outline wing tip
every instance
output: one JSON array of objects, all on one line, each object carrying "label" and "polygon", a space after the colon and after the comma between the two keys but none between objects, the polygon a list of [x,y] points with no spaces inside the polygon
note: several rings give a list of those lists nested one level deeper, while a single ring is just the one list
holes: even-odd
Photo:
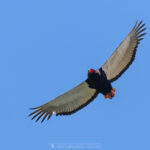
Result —
[{"label": "wing tip", "polygon": [[139,21],[137,20],[135,25],[133,29],[137,32],[135,33],[139,33],[141,30],[145,31],[143,30],[147,30],[146,29],[145,25],[147,24],[143,23],[143,20]]},{"label": "wing tip", "polygon": [[138,45],[140,41],[144,39],[143,36],[147,34],[145,31],[146,30],[145,23],[143,23],[143,20],[139,21],[137,20],[132,30],[133,34],[134,32],[133,36],[134,34],[136,38],[138,43]]},{"label": "wing tip", "polygon": [[134,52],[133,53],[130,61],[119,74],[109,80],[111,82],[112,82],[118,79],[126,70],[132,63],[135,58],[136,50],[138,46],[138,45],[140,42],[140,41],[144,39],[143,36],[146,35],[145,29],[146,31],[145,23],[143,23],[143,20],[139,21],[137,20],[133,28],[130,33],[131,37],[133,36],[133,38],[137,43],[134,49]]},{"label": "wing tip", "polygon": [[41,108],[40,105],[39,107],[31,108],[28,109],[32,110],[36,110],[34,111],[27,116],[30,117],[32,116],[31,120],[37,119],[34,121],[37,122],[41,119],[39,118],[42,118],[41,121],[42,124],[47,117],[47,120],[49,120],[53,113],[48,112],[44,112]]}]

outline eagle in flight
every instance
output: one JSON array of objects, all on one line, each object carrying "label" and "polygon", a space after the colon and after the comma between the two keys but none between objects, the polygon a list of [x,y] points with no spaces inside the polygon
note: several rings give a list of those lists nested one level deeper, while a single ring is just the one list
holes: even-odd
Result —
[{"label": "eagle in flight", "polygon": [[43,122],[47,117],[47,121],[53,114],[60,115],[69,115],[76,112],[77,111],[87,105],[96,98],[99,93],[103,94],[105,99],[106,98],[112,99],[115,95],[115,90],[112,86],[111,83],[119,78],[128,68],[132,63],[135,57],[136,52],[137,48],[138,45],[143,38],[143,37],[146,33],[142,32],[146,30],[145,25],[142,21],[138,22],[138,20],[135,25],[131,31],[114,52],[111,56],[104,64],[101,68],[97,69],[98,70],[90,69],[88,71],[88,76],[86,80],[81,83],[77,86],[65,93],[48,102],[47,103],[37,107],[30,109],[35,110],[28,116],[32,116],[32,120],[36,118],[36,122],[37,121],[41,118],[41,122]]}]

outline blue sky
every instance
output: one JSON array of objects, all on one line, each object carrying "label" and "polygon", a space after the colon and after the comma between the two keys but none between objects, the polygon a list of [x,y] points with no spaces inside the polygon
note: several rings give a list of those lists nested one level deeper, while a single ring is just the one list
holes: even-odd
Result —
[{"label": "blue sky", "polygon": [[[141,1],[137,0],[130,1],[110,0],[46,0],[42,1],[36,0],[27,0],[23,1],[15,0],[6,0],[0,2],[0,66],[1,70],[0,79],[0,93],[1,105],[0,112],[1,116],[0,141],[0,149],[13,150],[28,150],[32,149],[41,150],[51,150],[50,143],[79,143],[80,146],[83,143],[100,143],[100,150],[126,150],[134,149],[138,150],[145,149],[149,149],[150,129],[150,112],[149,89],[150,79],[149,58],[150,54],[149,41],[150,37],[149,33],[150,25],[150,2],[146,0]],[[101,66],[125,37],[134,25],[137,19],[142,20],[146,23],[147,33],[144,40],[140,43],[134,63],[127,71],[117,82],[113,83],[113,87],[117,89],[115,98],[112,100],[105,100],[101,94],[89,105],[85,108],[70,116],[57,117],[53,116],[50,120],[43,123],[36,123],[27,117],[30,112],[29,108],[41,105],[70,89],[86,79],[88,69],[92,68],[96,69]]]}]

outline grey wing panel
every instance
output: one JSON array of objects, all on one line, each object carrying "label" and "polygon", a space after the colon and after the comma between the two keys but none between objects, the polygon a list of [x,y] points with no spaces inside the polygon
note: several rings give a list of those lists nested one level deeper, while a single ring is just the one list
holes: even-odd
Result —
[{"label": "grey wing panel", "polygon": [[111,82],[114,81],[120,77],[129,66],[130,66],[134,59],[135,58],[136,50],[140,40],[144,39],[142,38],[141,37],[146,34],[142,32],[147,28],[144,28],[145,24],[142,24],[142,20],[140,23],[136,23],[134,27],[130,33],[128,35],[122,42],[119,46],[114,52],[112,55],[105,63],[102,67],[105,72],[107,76],[107,79],[111,81]]},{"label": "grey wing panel", "polygon": [[57,97],[51,101],[41,106],[35,108],[33,109],[37,109],[32,113],[29,115],[34,115],[33,118],[33,119],[38,116],[37,121],[43,116],[42,122],[48,115],[48,120],[54,112],[57,115],[64,115],[71,114],[75,112],[80,109],[86,105],[95,98],[98,94],[96,90],[97,89],[89,88],[89,87],[87,82],[82,82],[82,83],[74,88],[58,97]]}]

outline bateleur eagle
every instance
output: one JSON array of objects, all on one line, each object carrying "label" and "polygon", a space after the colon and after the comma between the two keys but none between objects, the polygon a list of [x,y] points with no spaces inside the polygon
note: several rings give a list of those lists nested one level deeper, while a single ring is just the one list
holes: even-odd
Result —
[{"label": "bateleur eagle", "polygon": [[77,86],[69,91],[59,96],[45,104],[42,105],[38,107],[32,108],[31,109],[35,110],[28,116],[33,116],[32,119],[36,119],[37,122],[42,117],[41,122],[43,122],[47,117],[47,121],[53,114],[60,115],[69,115],[73,113],[87,105],[93,100],[96,98],[99,93],[103,94],[105,98],[113,99],[111,98],[113,98],[115,94],[115,90],[112,86],[111,83],[119,78],[127,69],[132,63],[135,57],[136,52],[138,44],[143,38],[143,37],[146,33],[142,32],[146,30],[145,25],[142,21],[138,23],[138,20],[135,25],[131,31],[114,52],[111,56],[105,63],[102,67],[97,70],[91,69],[88,70],[88,75],[87,79]]}]

